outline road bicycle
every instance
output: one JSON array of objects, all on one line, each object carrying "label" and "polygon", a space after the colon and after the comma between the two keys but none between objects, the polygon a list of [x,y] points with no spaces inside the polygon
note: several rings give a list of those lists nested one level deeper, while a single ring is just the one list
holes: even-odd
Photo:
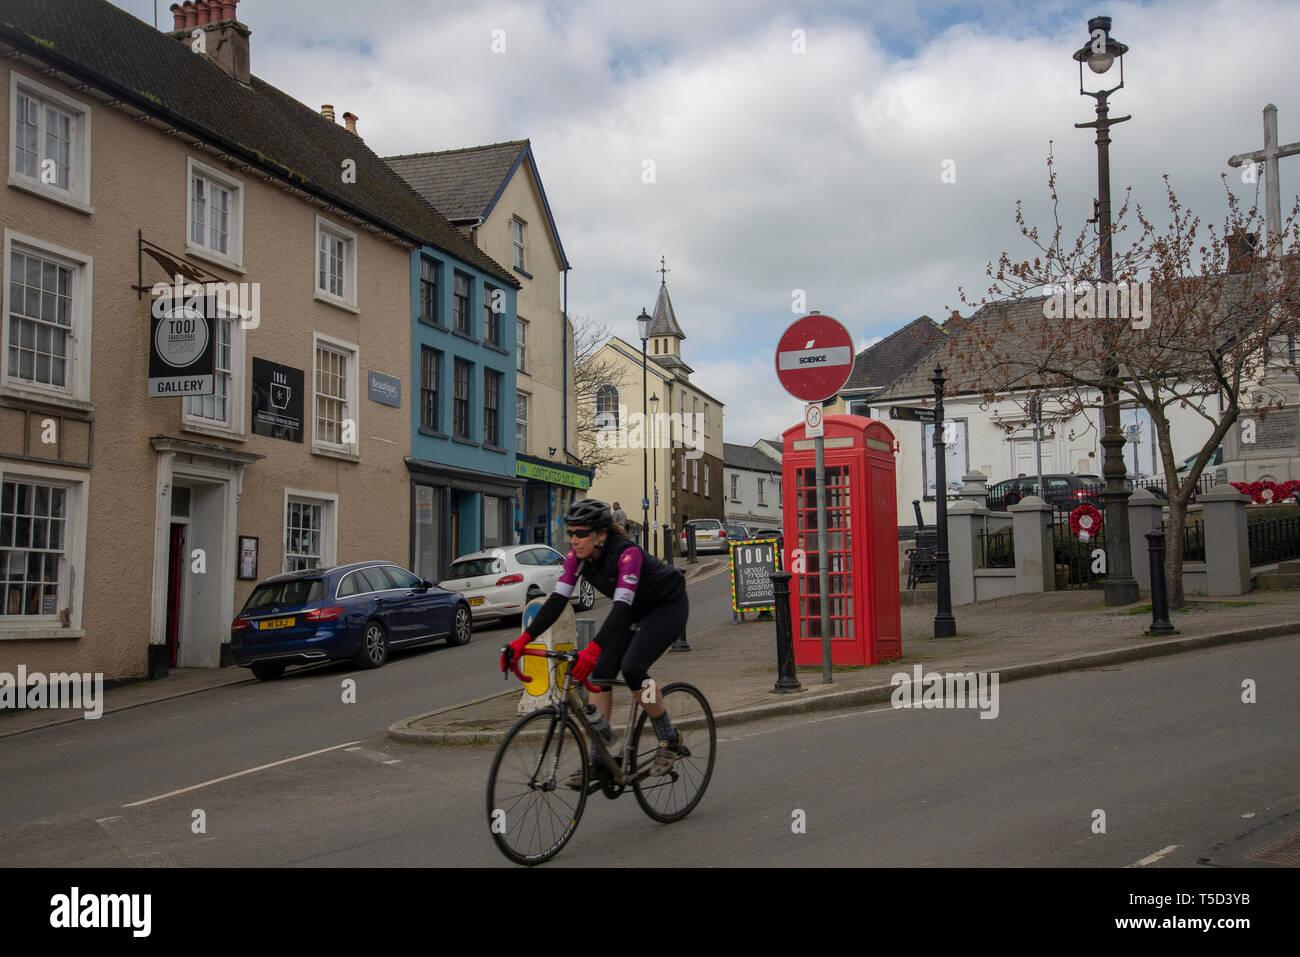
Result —
[{"label": "road bicycle", "polygon": [[[578,654],[525,647],[523,654],[561,662],[562,691],[557,702],[522,717],[503,738],[492,763],[487,790],[487,814],[492,837],[506,858],[523,865],[537,865],[554,857],[575,833],[589,795],[600,791],[609,799],[617,798],[630,786],[644,812],[659,823],[680,821],[696,807],[707,788],[714,766],[717,732],[710,706],[699,689],[680,681],[658,688],[651,686],[632,694],[622,753],[615,756],[590,722],[569,671]],[[659,741],[647,714],[641,707],[643,695],[659,694],[680,737],[681,755],[666,775],[649,777]],[[530,682],[513,659],[509,667],[521,681]],[[570,776],[580,776],[581,788],[573,789],[567,783]],[[595,742],[596,758],[590,761],[588,742]],[[600,690],[588,680],[581,682],[591,691]]]}]

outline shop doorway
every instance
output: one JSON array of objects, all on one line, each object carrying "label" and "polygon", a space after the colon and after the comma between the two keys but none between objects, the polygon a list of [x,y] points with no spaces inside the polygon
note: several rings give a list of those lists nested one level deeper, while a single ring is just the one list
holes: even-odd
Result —
[{"label": "shop doorway", "polygon": [[179,648],[183,635],[183,614],[187,607],[184,594],[185,590],[184,559],[186,552],[186,534],[188,521],[173,521],[170,526],[165,631],[168,661],[171,667],[177,666]]}]

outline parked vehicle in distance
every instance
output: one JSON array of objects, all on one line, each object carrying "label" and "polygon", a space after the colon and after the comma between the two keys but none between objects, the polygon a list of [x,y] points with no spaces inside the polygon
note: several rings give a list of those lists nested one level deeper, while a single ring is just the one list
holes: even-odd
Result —
[{"label": "parked vehicle in distance", "polygon": [[304,570],[273,576],[258,584],[231,625],[231,646],[236,666],[249,667],[257,678],[267,681],[281,676],[287,665],[333,660],[352,660],[360,668],[377,668],[386,663],[390,650],[445,638],[450,645],[462,645],[471,641],[472,621],[469,605],[458,595],[438,587],[395,564],[378,560],[321,569]]},{"label": "parked vehicle in distance", "polygon": [[733,541],[741,541],[753,538],[751,531],[743,523],[724,523],[723,527],[726,532],[729,539]]},{"label": "parked vehicle in distance", "polygon": [[[519,616],[532,599],[550,594],[563,571],[564,556],[548,546],[540,544],[524,544],[474,552],[457,558],[449,567],[439,587],[464,595],[475,620]],[[577,611],[589,611],[596,601],[595,588],[580,576],[572,596]]]},{"label": "parked vehicle in distance", "polygon": [[681,554],[688,554],[688,534],[694,534],[697,553],[706,551],[727,553],[729,549],[729,536],[721,521],[716,519],[695,519],[687,522],[681,534]]},{"label": "parked vehicle in distance", "polygon": [[1104,483],[1101,476],[1088,474],[1044,474],[1045,493],[1039,493],[1037,476],[1018,477],[995,484],[987,491],[987,507],[996,511],[1001,511],[1020,502],[1025,496],[1038,495],[1051,505],[1058,507],[1068,507],[1085,503],[1095,504]]},{"label": "parked vehicle in distance", "polygon": [[783,550],[783,530],[779,529],[759,529],[751,532],[751,538],[759,540],[766,539],[775,539],[778,551]]}]

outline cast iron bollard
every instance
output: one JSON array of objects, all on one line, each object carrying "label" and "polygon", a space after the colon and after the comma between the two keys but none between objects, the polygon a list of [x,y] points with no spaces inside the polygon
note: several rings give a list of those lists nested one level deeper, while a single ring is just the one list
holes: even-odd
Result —
[{"label": "cast iron bollard", "polygon": [[795,667],[792,629],[789,600],[790,595],[789,584],[792,574],[786,571],[776,571],[769,576],[773,584],[775,610],[778,668],[778,678],[774,688],[777,693],[800,691],[802,687],[797,678]]},{"label": "cast iron bollard", "polygon": [[686,550],[688,563],[694,563],[697,559],[697,544],[694,530],[688,526],[686,530]]},{"label": "cast iron bollard", "polygon": [[672,564],[674,560],[674,543],[672,529],[664,525],[663,530],[663,536],[664,540],[663,551],[664,561],[668,564]]},{"label": "cast iron bollard", "polygon": [[[692,649],[687,640],[685,628],[684,627],[680,635],[669,648],[669,652],[690,652]],[[677,569],[685,577],[685,569]]]},{"label": "cast iron bollard", "polygon": [[1164,532],[1158,528],[1147,532],[1145,536],[1148,542],[1151,589],[1152,622],[1148,633],[1161,634],[1177,633],[1169,619],[1164,569],[1165,561]]}]

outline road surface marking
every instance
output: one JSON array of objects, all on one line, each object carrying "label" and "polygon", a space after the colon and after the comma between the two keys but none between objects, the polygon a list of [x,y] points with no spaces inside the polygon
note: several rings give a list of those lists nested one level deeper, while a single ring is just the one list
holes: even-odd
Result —
[{"label": "road surface marking", "polygon": [[1129,867],[1138,867],[1150,865],[1162,859],[1181,845],[1171,845],[1138,861]]},{"label": "road surface marking", "polygon": [[123,805],[123,808],[137,807],[175,796],[256,772],[299,760],[360,744],[358,740],[287,758],[238,772],[135,802]]}]

